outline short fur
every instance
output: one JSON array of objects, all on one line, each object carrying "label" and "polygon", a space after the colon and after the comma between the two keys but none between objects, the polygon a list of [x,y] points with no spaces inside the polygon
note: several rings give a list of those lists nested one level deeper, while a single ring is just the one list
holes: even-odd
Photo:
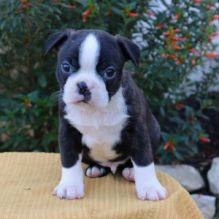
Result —
[{"label": "short fur", "polygon": [[[46,46],[46,53],[55,47],[59,49],[56,75],[60,86],[61,96],[59,100],[59,116],[60,120],[59,133],[59,142],[61,155],[61,159],[63,168],[73,168],[78,163],[80,154],[83,155],[83,161],[96,168],[87,171],[91,177],[93,172],[97,176],[105,175],[108,171],[98,170],[98,166],[102,168],[110,168],[112,172],[115,172],[118,166],[125,163],[133,163],[136,176],[136,185],[143,184],[138,173],[146,176],[151,175],[155,185],[154,192],[147,196],[146,186],[140,189],[136,187],[137,193],[139,198],[144,199],[157,200],[165,197],[165,191],[156,178],[155,173],[151,174],[154,171],[152,151],[152,145],[154,146],[159,142],[160,134],[160,128],[157,121],[151,112],[143,93],[138,87],[131,77],[130,73],[123,71],[123,66],[126,61],[130,60],[137,66],[140,56],[140,52],[138,47],[128,39],[118,36],[113,36],[105,32],[96,30],[87,30],[75,31],[70,29],[51,35],[48,40]],[[77,85],[82,79],[86,81],[87,88],[91,94],[91,102],[83,101],[83,95],[77,91]],[[74,73],[69,75],[62,72],[61,66],[64,61],[68,61],[74,69]],[[117,74],[110,80],[104,78],[103,76],[108,66],[113,66]],[[81,72],[82,60],[89,64],[89,54],[93,60],[89,68]],[[66,186],[66,195],[62,192],[56,192],[57,197],[61,193],[64,198],[69,198],[67,195],[68,188]],[[72,198],[82,197],[82,193],[77,195],[72,195]],[[69,103],[66,101],[65,95],[69,96]],[[61,178],[69,178],[68,173]],[[92,106],[92,98],[95,99]],[[103,95],[104,100],[100,100]],[[96,95],[99,99],[95,100]],[[94,50],[94,56],[91,55]],[[87,54],[88,60],[85,59]],[[99,51],[97,55],[95,51]],[[71,97],[73,102],[71,105]],[[145,175],[141,173],[145,171]]]}]

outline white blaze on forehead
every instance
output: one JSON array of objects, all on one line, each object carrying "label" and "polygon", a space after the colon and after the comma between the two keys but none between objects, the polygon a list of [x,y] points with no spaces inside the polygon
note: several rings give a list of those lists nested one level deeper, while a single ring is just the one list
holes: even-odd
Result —
[{"label": "white blaze on forehead", "polygon": [[98,60],[100,48],[99,43],[97,39],[94,34],[89,34],[82,43],[81,46],[79,56],[80,70],[83,71],[94,71],[96,67]]}]

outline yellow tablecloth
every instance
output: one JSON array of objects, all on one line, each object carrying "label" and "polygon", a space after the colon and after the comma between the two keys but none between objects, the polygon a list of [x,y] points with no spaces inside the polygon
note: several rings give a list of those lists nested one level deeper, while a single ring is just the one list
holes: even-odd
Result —
[{"label": "yellow tablecloth", "polygon": [[59,154],[43,153],[0,153],[0,219],[92,219],[199,219],[203,218],[195,204],[188,193],[172,178],[166,174],[159,172],[158,175],[161,182],[168,189],[169,195],[168,199],[156,202],[148,201],[137,200],[134,189],[134,183],[130,183],[119,176],[114,176],[110,174],[107,177],[92,179],[85,177],[85,187],[86,195],[84,199],[78,200],[60,200],[51,194],[54,188],[58,182],[60,177],[60,163]]}]

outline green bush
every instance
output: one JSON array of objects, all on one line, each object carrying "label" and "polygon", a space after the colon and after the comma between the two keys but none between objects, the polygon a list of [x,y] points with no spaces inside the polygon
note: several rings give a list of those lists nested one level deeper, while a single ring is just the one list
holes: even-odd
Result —
[{"label": "green bush", "polygon": [[[218,55],[212,52],[214,47],[209,37],[216,36],[215,32],[216,26],[212,20],[217,19],[217,13],[216,0],[195,1],[183,0],[176,0],[170,5],[166,5],[167,9],[163,11],[156,11],[149,1],[141,0],[134,1],[128,0],[115,1],[99,0],[59,0],[46,1],[38,0],[1,0],[0,5],[0,75],[1,79],[0,92],[0,126],[1,142],[0,151],[58,151],[57,140],[58,119],[57,106],[58,87],[55,78],[55,54],[47,57],[44,56],[43,46],[48,33],[54,31],[66,28],[80,29],[85,28],[103,29],[113,34],[120,34],[131,38],[133,33],[140,32],[142,39],[147,44],[142,49],[141,64],[136,70],[130,65],[126,65],[130,70],[137,72],[134,76],[138,83],[144,90],[147,97],[161,124],[162,130],[162,141],[156,153],[161,162],[170,162],[176,160],[182,160],[193,155],[198,152],[198,140],[208,136],[200,125],[200,118],[204,118],[203,109],[213,107],[206,94],[208,87],[214,82],[216,75],[216,67],[204,77],[203,81],[199,83],[194,83],[187,78],[190,72],[199,65],[203,64],[204,58],[213,58]],[[185,92],[180,87],[185,80],[193,90],[192,98],[199,103],[198,109],[186,102]],[[165,4],[164,0],[160,1]]]}]

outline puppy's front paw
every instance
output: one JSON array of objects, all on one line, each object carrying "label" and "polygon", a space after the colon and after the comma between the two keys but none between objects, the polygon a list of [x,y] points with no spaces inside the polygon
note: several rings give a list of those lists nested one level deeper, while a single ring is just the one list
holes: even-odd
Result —
[{"label": "puppy's front paw", "polygon": [[167,198],[167,190],[162,186],[157,178],[155,171],[154,165],[153,161],[151,164],[142,167],[137,165],[133,162],[134,166],[134,171],[135,185],[138,198],[142,200],[149,200],[154,201],[161,200]]},{"label": "puppy's front paw", "polygon": [[162,200],[166,198],[167,198],[167,192],[165,188],[158,182],[157,183],[153,185],[151,184],[147,185],[147,183],[146,183],[142,185],[136,185],[136,192],[139,199],[144,200],[148,200],[155,201]]},{"label": "puppy's front paw", "polygon": [[84,193],[84,188],[83,184],[67,184],[60,182],[54,190],[53,193],[54,196],[55,194],[58,198],[63,199],[78,199],[83,198],[85,194]]}]

